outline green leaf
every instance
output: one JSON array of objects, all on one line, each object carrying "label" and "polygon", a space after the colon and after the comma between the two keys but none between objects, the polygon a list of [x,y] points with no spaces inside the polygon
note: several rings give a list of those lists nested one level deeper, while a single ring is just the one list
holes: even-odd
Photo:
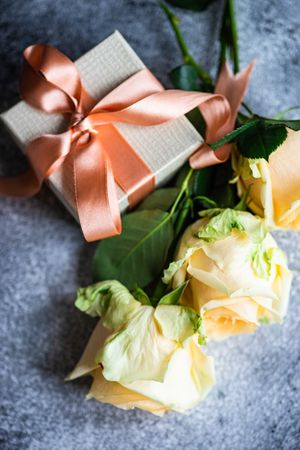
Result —
[{"label": "green leaf", "polygon": [[165,211],[168,211],[174,202],[177,195],[179,191],[179,189],[175,187],[171,187],[169,188],[164,188],[156,190],[147,197],[139,206],[136,210],[150,210],[157,209]]},{"label": "green leaf", "polygon": [[184,64],[178,67],[177,67],[170,72],[169,76],[173,84],[176,89],[180,89],[188,91],[196,91],[200,90],[200,85],[198,75],[196,69],[192,65],[188,64]]},{"label": "green leaf", "polygon": [[167,0],[168,2],[169,3],[175,6],[185,9],[196,11],[202,11],[206,9],[214,0]]},{"label": "green leaf", "polygon": [[276,119],[262,118],[260,119],[264,120],[267,125],[277,125],[277,126],[281,125],[291,129],[295,131],[299,131],[300,129],[300,120],[290,120]]},{"label": "green leaf", "polygon": [[152,307],[151,302],[146,292],[142,289],[138,287],[132,291],[132,294],[136,300],[140,302],[143,305],[147,305]]},{"label": "green leaf", "polygon": [[211,166],[195,171],[195,174],[193,184],[193,192],[195,196],[207,196],[209,195],[212,183],[215,167]]},{"label": "green leaf", "polygon": [[250,129],[254,128],[259,122],[260,121],[258,118],[251,120],[240,127],[228,133],[222,138],[214,143],[210,145],[213,150],[215,150],[227,143],[231,142],[237,139],[237,137],[245,133]]},{"label": "green leaf", "polygon": [[181,285],[164,296],[161,299],[158,304],[159,305],[177,305],[186,287],[187,287],[188,281],[185,282],[181,284]]},{"label": "green leaf", "polygon": [[268,119],[260,117],[256,117],[235,130],[227,134],[221,139],[211,145],[214,150],[231,141],[236,141],[239,150],[242,155],[248,158],[256,159],[263,158],[268,160],[271,153],[277,149],[279,145],[283,143],[287,136],[287,132],[286,127],[294,129],[300,129],[300,121],[279,121],[272,119]]},{"label": "green leaf", "polygon": [[136,285],[143,287],[147,285],[157,277],[164,267],[168,251],[173,239],[173,227],[168,213],[160,210],[144,210],[131,213],[124,216],[123,221],[123,231],[121,235],[110,238],[99,243],[94,259],[93,266],[94,280],[116,279],[123,283],[130,289],[134,289]]},{"label": "green leaf", "polygon": [[239,136],[237,143],[238,149],[241,154],[246,157],[251,159],[262,158],[266,159],[268,162],[270,154],[274,151],[284,142],[287,137],[287,131],[285,126],[268,126],[265,122],[260,121],[259,123],[250,129],[245,133]]}]

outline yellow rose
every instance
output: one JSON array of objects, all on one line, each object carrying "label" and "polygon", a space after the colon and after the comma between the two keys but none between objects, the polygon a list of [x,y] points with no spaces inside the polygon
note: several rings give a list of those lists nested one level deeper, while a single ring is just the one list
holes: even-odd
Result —
[{"label": "yellow rose", "polygon": [[78,364],[67,379],[72,379],[89,374],[94,378],[88,397],[106,403],[110,403],[122,409],[129,409],[137,407],[161,416],[168,410],[184,412],[198,404],[207,394],[215,382],[212,358],[205,355],[198,342],[199,315],[186,306],[161,304],[155,308],[149,304],[143,304],[136,300],[124,286],[115,280],[99,283],[84,290],[80,290],[76,305],[82,310],[93,316],[101,315],[101,318]]},{"label": "yellow rose", "polygon": [[288,130],[288,137],[278,149],[270,155],[269,162],[263,159],[248,159],[236,153],[233,154],[233,166],[236,176],[238,191],[240,196],[251,186],[248,199],[249,203],[249,207],[254,213],[264,217],[270,226],[277,226],[283,228],[291,228],[300,231],[300,132]]},{"label": "yellow rose", "polygon": [[276,322],[281,322],[287,310],[291,280],[291,273],[287,267],[285,254],[279,249],[275,241],[265,228],[263,221],[249,213],[227,209],[211,218],[200,219],[186,230],[180,242],[175,260],[165,272],[164,281],[173,283],[174,288],[186,280],[190,280],[188,285],[181,299],[180,303],[191,307],[202,316],[204,331],[208,338],[220,340],[232,335],[254,332],[259,323]]}]

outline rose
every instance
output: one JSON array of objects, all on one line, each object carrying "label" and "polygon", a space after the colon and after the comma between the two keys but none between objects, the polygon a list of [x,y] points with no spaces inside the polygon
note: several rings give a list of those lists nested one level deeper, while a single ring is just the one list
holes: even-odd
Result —
[{"label": "rose", "polygon": [[197,405],[206,395],[214,383],[214,372],[212,358],[204,354],[197,340],[199,321],[199,316],[187,306],[160,304],[155,308],[146,300],[142,303],[136,300],[124,286],[116,281],[107,281],[80,290],[75,304],[82,310],[93,316],[102,316],[93,334],[82,357],[68,379],[73,379],[90,373],[94,379],[88,397],[126,409],[137,407],[159,415],[171,409],[183,412]]},{"label": "rose", "polygon": [[191,280],[181,298],[180,303],[191,307],[202,316],[204,332],[210,338],[218,340],[241,333],[252,333],[260,323],[273,322],[281,322],[287,310],[291,280],[291,274],[287,267],[285,254],[279,249],[275,241],[267,231],[262,220],[249,213],[226,209],[211,218],[204,218],[199,220],[187,229],[181,239],[174,262],[170,266],[165,272],[164,281],[168,282],[172,281],[174,288],[186,280]]},{"label": "rose", "polygon": [[300,132],[289,130],[287,139],[270,155],[269,162],[263,159],[247,159],[237,153],[233,154],[233,167],[235,171],[238,190],[240,196],[249,189],[248,199],[249,207],[254,213],[266,218],[267,223],[271,226],[276,226],[284,228],[291,228],[300,231]]}]

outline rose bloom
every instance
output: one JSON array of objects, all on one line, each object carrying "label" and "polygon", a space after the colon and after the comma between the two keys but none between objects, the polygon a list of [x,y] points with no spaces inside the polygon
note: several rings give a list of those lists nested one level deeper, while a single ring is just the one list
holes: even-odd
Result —
[{"label": "rose bloom", "polygon": [[213,360],[203,352],[198,342],[199,335],[196,331],[199,326],[199,315],[186,306],[161,304],[155,308],[148,304],[143,304],[136,300],[124,286],[115,280],[99,283],[86,289],[81,289],[76,304],[82,310],[93,316],[101,315],[101,318],[81,358],[73,372],[69,375],[68,380],[89,374],[94,378],[88,397],[126,409],[139,408],[161,416],[168,410],[184,412],[197,405],[207,394],[215,382]]},{"label": "rose bloom", "polygon": [[288,137],[278,149],[271,154],[268,162],[264,159],[248,159],[236,153],[233,154],[233,167],[235,172],[238,190],[240,196],[250,188],[248,197],[249,207],[254,213],[266,218],[267,223],[271,226],[277,226],[283,228],[291,228],[300,231],[300,132],[288,130]]},{"label": "rose bloom", "polygon": [[186,230],[179,244],[175,260],[165,272],[164,281],[168,282],[172,281],[173,287],[180,285],[183,281],[190,280],[188,285],[181,298],[180,303],[191,307],[202,316],[204,332],[210,339],[221,340],[229,336],[244,333],[253,333],[260,323],[281,322],[287,310],[291,280],[291,273],[287,266],[285,254],[279,249],[275,241],[265,228],[263,221],[249,213],[227,209],[210,219],[206,218],[200,219]]}]

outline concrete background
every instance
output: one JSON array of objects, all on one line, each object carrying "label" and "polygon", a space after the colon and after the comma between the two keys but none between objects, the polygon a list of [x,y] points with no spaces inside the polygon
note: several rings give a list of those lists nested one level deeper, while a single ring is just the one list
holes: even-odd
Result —
[{"label": "concrete background", "polygon": [[[90,265],[95,246],[84,242],[77,225],[49,190],[45,188],[32,200],[1,199],[0,220],[1,378],[1,400],[0,445],[3,450],[26,449],[34,450],[145,449],[250,450],[296,449],[300,447],[300,335],[299,331],[300,303],[300,235],[291,232],[278,234],[279,242],[288,253],[291,268],[295,271],[289,314],[283,326],[262,327],[254,337],[242,336],[209,349],[216,359],[218,384],[203,404],[188,416],[171,413],[162,420],[139,410],[124,412],[110,406],[83,400],[89,385],[89,379],[67,384],[62,380],[79,358],[94,325],[93,320],[78,312],[73,305],[76,287],[90,283]],[[57,46],[72,58],[76,58],[116,29],[122,33],[144,61],[164,83],[168,85],[167,72],[181,61],[172,33],[155,0],[75,0],[71,1],[35,0],[2,0],[0,20],[1,40],[0,54],[1,112],[18,101],[17,89],[22,49],[32,43],[43,42]],[[240,38],[241,66],[256,57],[257,63],[247,100],[256,112],[270,115],[283,108],[300,103],[300,7],[299,0],[236,0]],[[212,73],[216,65],[218,47],[215,42],[219,31],[222,2],[217,1],[203,15],[180,11],[184,33],[197,59]],[[14,173],[24,165],[20,153],[5,132],[0,130],[1,171]]]}]

